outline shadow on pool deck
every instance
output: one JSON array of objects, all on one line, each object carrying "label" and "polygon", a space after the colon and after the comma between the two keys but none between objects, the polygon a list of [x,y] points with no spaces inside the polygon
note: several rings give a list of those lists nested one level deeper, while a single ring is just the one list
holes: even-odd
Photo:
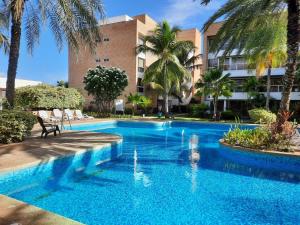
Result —
[{"label": "shadow on pool deck", "polygon": [[120,136],[106,134],[89,132],[79,131],[65,131],[63,134],[55,137],[51,136],[45,139],[38,137],[32,137],[25,140],[25,142],[6,145],[0,145],[0,172],[13,170],[14,169],[21,168],[46,162],[56,157],[75,154],[76,152],[91,149],[96,149],[101,147],[105,145],[114,143],[120,140]]},{"label": "shadow on pool deck", "polygon": [[81,225],[81,223],[74,221],[69,219],[47,211],[41,209],[36,207],[16,200],[2,195],[0,195],[0,224],[3,225],[17,224],[26,225],[55,225],[59,224],[70,225]]}]

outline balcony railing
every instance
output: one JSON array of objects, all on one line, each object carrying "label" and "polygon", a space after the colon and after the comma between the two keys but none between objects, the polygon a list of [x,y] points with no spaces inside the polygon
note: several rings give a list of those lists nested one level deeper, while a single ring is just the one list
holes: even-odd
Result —
[{"label": "balcony railing", "polygon": [[142,67],[138,67],[138,72],[139,72],[143,73],[145,70],[146,69]]},{"label": "balcony railing", "polygon": [[[271,85],[270,90],[270,92],[282,92],[283,88],[283,85]],[[244,91],[242,86],[236,86],[233,91],[234,92],[246,92]],[[259,87],[259,88],[258,92],[265,93],[263,92],[267,92],[267,88],[266,86],[263,86]],[[293,86],[292,91],[293,92],[300,92],[300,90],[298,86]]]},{"label": "balcony railing", "polygon": [[226,64],[219,66],[224,70],[246,70],[247,68],[247,64],[245,63],[237,63],[233,64]]}]

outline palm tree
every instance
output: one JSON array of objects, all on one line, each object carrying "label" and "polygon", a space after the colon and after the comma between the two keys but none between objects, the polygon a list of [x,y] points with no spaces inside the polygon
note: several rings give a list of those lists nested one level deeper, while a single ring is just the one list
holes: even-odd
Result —
[{"label": "palm tree", "polygon": [[4,33],[2,32],[1,31],[5,29],[7,26],[7,19],[6,15],[2,12],[0,12],[0,48],[3,48],[5,54],[6,53],[7,53],[9,49],[9,43],[8,39]]},{"label": "palm tree", "polygon": [[217,110],[218,100],[220,96],[229,97],[233,96],[232,95],[232,89],[234,86],[234,81],[229,78],[230,74],[230,73],[223,75],[221,70],[217,69],[211,69],[213,70],[209,70],[204,74],[203,79],[200,79],[196,84],[196,88],[200,89],[197,94],[204,95],[210,95],[212,96],[213,106],[214,107],[213,114],[213,119],[217,120]]},{"label": "palm tree", "polygon": [[[204,31],[215,21],[220,18],[224,18],[225,21],[216,38],[220,43],[219,47],[221,47],[228,43],[228,48],[232,48],[239,43],[242,48],[245,41],[244,31],[252,27],[256,28],[260,26],[260,20],[265,15],[270,15],[274,14],[275,18],[277,13],[280,13],[287,9],[288,16],[287,17],[287,30],[286,34],[287,46],[287,50],[286,71],[283,77],[283,88],[279,111],[277,115],[277,120],[279,124],[279,128],[285,122],[281,115],[285,112],[289,110],[290,96],[294,82],[297,64],[297,55],[299,50],[300,28],[299,20],[300,10],[300,4],[299,0],[255,0],[257,1],[249,0],[228,0],[206,23],[204,26]],[[201,4],[207,4],[212,0],[201,0]]]},{"label": "palm tree", "polygon": [[256,74],[261,77],[267,69],[267,89],[266,104],[265,106],[268,111],[270,109],[269,105],[270,99],[271,77],[272,68],[275,67],[282,66],[286,60],[286,13],[280,13],[278,18],[274,19],[274,17],[268,18],[262,20],[261,26],[257,27],[253,32],[249,33],[248,40],[244,47],[245,55],[248,60],[248,64],[250,67],[256,67]]},{"label": "palm tree", "polygon": [[140,95],[137,93],[133,94],[131,92],[127,98],[128,100],[129,101],[127,102],[132,104],[132,114],[134,117],[134,111],[135,111],[137,106],[141,101],[141,95]]},{"label": "palm tree", "polygon": [[177,53],[177,57],[179,61],[186,69],[193,70],[196,68],[201,66],[201,64],[198,64],[198,60],[201,58],[201,54],[195,55],[194,54],[196,48],[193,42],[189,41],[186,41],[186,45],[185,48],[183,48]]},{"label": "palm tree", "polygon": [[[250,101],[252,107],[259,105],[261,104],[257,104],[256,100],[258,99],[262,99],[260,97],[259,88],[263,85],[261,79],[259,79],[255,76],[250,76],[252,77],[249,77],[243,82],[242,87],[243,91],[247,92],[247,102],[249,103]],[[248,109],[248,104],[247,105],[247,111]]]},{"label": "palm tree", "polygon": [[144,44],[137,46],[137,52],[149,52],[156,56],[158,59],[147,68],[145,72],[143,82],[146,84],[150,84],[151,87],[161,92],[163,96],[163,109],[165,114],[165,118],[169,116],[169,107],[168,105],[169,95],[171,92],[180,92],[180,87],[183,80],[191,80],[191,75],[183,65],[181,65],[176,55],[184,48],[189,44],[185,41],[177,41],[176,37],[178,32],[181,30],[177,27],[171,27],[166,20],[162,22],[162,23],[158,25],[151,35],[144,36]]},{"label": "palm tree", "polygon": [[15,85],[15,80],[17,71],[20,48],[20,43],[22,31],[24,29],[29,53],[32,53],[35,45],[39,39],[42,24],[47,24],[52,31],[56,40],[59,50],[61,50],[65,39],[71,48],[78,50],[80,41],[87,43],[91,50],[95,49],[96,41],[99,37],[98,22],[96,18],[96,15],[104,16],[101,0],[37,0],[12,0],[10,1],[3,1],[6,12],[9,15],[11,27],[9,59],[7,74],[6,97],[11,107],[14,107]]},{"label": "palm tree", "polygon": [[[189,41],[186,41],[186,47],[181,49],[178,53],[177,57],[181,65],[183,65],[187,70],[192,71],[201,66],[198,61],[201,57],[201,54],[195,55],[195,52],[196,48],[193,42]],[[181,81],[180,92],[178,93],[173,93],[173,94],[178,100],[181,104],[183,101],[183,94],[186,93],[188,97],[191,92],[193,87],[192,87],[191,83],[190,83],[183,80]],[[179,112],[181,112],[181,108],[179,103]]]}]

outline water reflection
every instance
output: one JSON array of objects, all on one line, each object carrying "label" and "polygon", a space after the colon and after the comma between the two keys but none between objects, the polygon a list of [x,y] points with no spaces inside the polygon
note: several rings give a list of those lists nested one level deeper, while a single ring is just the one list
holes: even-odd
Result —
[{"label": "water reflection", "polygon": [[142,171],[139,164],[138,163],[138,152],[136,146],[134,149],[134,157],[133,155],[134,163],[134,171],[133,176],[134,174],[134,179],[135,183],[142,183],[144,187],[149,187],[151,185],[151,181],[149,177]]}]

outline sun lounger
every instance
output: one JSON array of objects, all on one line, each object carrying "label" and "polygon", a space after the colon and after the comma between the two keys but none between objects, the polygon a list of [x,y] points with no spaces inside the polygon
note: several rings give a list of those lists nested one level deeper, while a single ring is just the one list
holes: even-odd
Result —
[{"label": "sun lounger", "polygon": [[39,110],[38,112],[38,116],[42,118],[44,120],[42,121],[49,122],[58,122],[60,119],[55,118],[51,116],[49,116],[48,112],[44,110]]},{"label": "sun lounger", "polygon": [[84,119],[94,119],[94,117],[90,116],[89,116],[86,114],[82,114],[81,110],[75,110],[75,118],[79,120]]},{"label": "sun lounger", "polygon": [[64,113],[67,119],[69,120],[73,120],[74,118],[73,112],[69,109],[64,109]]}]

